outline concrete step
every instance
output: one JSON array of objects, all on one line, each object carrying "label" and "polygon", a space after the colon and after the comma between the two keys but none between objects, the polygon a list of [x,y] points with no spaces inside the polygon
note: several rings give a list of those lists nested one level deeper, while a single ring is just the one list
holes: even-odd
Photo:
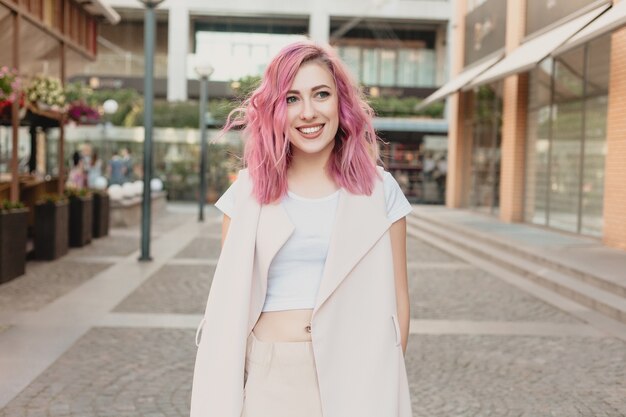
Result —
[{"label": "concrete step", "polygon": [[441,225],[429,218],[425,219],[413,214],[407,217],[407,223],[411,228],[415,228],[428,236],[434,236],[455,246],[505,268],[521,276],[591,309],[619,322],[626,324],[626,297],[620,292],[616,293],[596,285],[600,278],[588,281],[581,279],[580,275],[575,276],[564,272],[559,268],[550,266],[544,258],[540,261],[533,259],[511,245],[504,245],[499,241],[492,241],[481,234],[469,232],[465,229],[461,231],[450,225]]},{"label": "concrete step", "polygon": [[621,297],[626,297],[626,281],[617,277],[610,277],[595,275],[587,271],[582,271],[546,255],[538,250],[533,251],[501,238],[487,235],[457,224],[444,222],[437,218],[413,211],[406,219],[421,219],[432,225],[442,227],[463,236],[471,240],[487,243],[499,248],[505,249],[509,252],[538,264],[557,271],[603,290]]}]

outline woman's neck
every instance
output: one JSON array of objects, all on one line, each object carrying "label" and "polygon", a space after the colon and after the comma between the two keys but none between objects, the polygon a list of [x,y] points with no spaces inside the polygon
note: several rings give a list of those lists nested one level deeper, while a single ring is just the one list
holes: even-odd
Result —
[{"label": "woman's neck", "polygon": [[330,152],[325,155],[320,153],[313,155],[295,153],[292,157],[288,173],[288,186],[290,190],[301,196],[314,198],[327,195],[336,190],[337,186],[332,178],[328,173],[327,166],[330,156]]}]

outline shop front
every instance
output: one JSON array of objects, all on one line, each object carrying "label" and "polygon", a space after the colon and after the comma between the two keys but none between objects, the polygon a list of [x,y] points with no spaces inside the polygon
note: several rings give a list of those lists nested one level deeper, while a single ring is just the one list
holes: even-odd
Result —
[{"label": "shop front", "polygon": [[471,14],[490,2],[463,1],[458,13],[463,19],[455,38],[461,45],[454,54],[458,74],[443,88],[427,99],[426,103],[450,95],[450,152],[454,161],[450,166],[449,207],[472,207],[498,215],[501,220],[509,222],[524,222],[567,232],[602,238],[609,246],[626,248],[626,215],[622,214],[626,189],[623,168],[623,98],[626,88],[621,62],[626,58],[626,1],[582,0],[559,2],[544,0],[510,0],[506,2],[506,23],[503,58],[494,53],[474,63],[468,62],[472,47],[477,45],[476,37],[497,27],[488,21],[471,22]]}]

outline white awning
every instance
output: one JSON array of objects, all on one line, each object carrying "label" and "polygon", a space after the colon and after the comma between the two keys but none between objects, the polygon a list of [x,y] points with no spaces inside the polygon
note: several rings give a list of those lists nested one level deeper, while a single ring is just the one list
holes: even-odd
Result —
[{"label": "white awning", "polygon": [[420,110],[435,102],[443,99],[456,92],[462,88],[476,77],[491,67],[502,58],[503,53],[498,54],[489,58],[463,71],[449,81],[440,88],[425,99],[417,106],[417,110]]},{"label": "white awning", "polygon": [[626,1],[622,0],[568,40],[565,44],[555,50],[552,54],[554,56],[560,54],[577,47],[593,39],[601,36],[626,25]]},{"label": "white awning", "polygon": [[86,10],[93,15],[100,16],[107,20],[109,23],[114,25],[118,23],[121,19],[120,15],[106,2],[102,0],[90,0],[81,2]]},{"label": "white awning", "polygon": [[547,57],[556,49],[591,22],[609,7],[609,5],[603,5],[532,39],[522,44],[510,53],[500,62],[473,80],[468,86],[470,88],[489,83],[506,77],[510,75],[526,71],[534,67],[541,61]]}]

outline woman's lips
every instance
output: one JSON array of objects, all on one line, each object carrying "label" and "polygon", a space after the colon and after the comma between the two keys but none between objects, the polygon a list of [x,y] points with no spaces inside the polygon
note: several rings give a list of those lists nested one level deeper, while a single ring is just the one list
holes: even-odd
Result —
[{"label": "woman's lips", "polygon": [[323,130],[324,124],[320,124],[318,125],[302,127],[298,127],[297,129],[303,137],[309,139],[313,139],[319,136]]}]

